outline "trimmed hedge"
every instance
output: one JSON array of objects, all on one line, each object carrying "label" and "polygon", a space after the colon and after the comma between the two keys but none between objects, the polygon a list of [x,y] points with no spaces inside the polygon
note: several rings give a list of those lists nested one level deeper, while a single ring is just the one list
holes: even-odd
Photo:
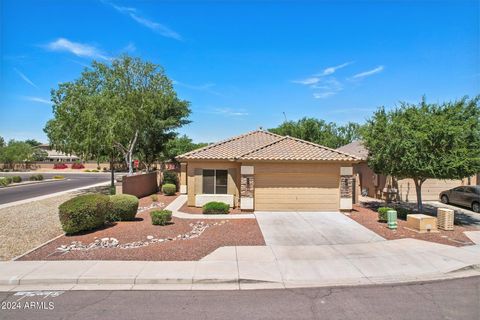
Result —
[{"label": "trimmed hedge", "polygon": [[153,225],[160,225],[164,226],[165,225],[172,220],[172,211],[168,210],[155,210],[150,212],[151,219]]},{"label": "trimmed hedge", "polygon": [[387,222],[388,218],[387,217],[387,212],[395,209],[393,209],[389,207],[381,207],[377,209],[378,215],[378,221],[383,222]]},{"label": "trimmed hedge", "polygon": [[19,176],[14,176],[13,175],[12,180],[14,183],[18,183],[22,182],[22,178]]},{"label": "trimmed hedge", "polygon": [[55,163],[53,169],[66,169],[68,168],[67,164],[63,163]]},{"label": "trimmed hedge", "polygon": [[9,185],[10,184],[9,180],[5,177],[0,177],[0,186],[5,187]]},{"label": "trimmed hedge", "polygon": [[137,213],[138,208],[139,204],[139,199],[133,195],[123,194],[115,195],[110,196],[110,213],[108,217],[108,221],[130,221],[134,220]]},{"label": "trimmed hedge", "polygon": [[159,201],[158,200],[158,195],[157,194],[153,194],[150,196],[152,201],[155,202]]},{"label": "trimmed hedge", "polygon": [[165,195],[170,196],[175,194],[176,192],[176,186],[173,184],[164,184],[162,187],[162,191]]},{"label": "trimmed hedge", "polygon": [[53,179],[57,180],[61,180],[65,178],[64,176],[60,175],[57,175],[53,176]]},{"label": "trimmed hedge", "polygon": [[83,169],[86,167],[81,163],[73,163],[71,167],[73,169]]},{"label": "trimmed hedge", "polygon": [[33,175],[29,177],[29,180],[32,181],[40,181],[44,179],[43,175],[39,174],[35,174],[37,175]]},{"label": "trimmed hedge", "polygon": [[214,202],[209,202],[205,204],[202,208],[203,214],[228,214],[229,212],[229,205],[225,203],[221,202],[217,202],[213,201]]},{"label": "trimmed hedge", "polygon": [[65,202],[59,206],[59,216],[62,227],[66,234],[71,234],[79,232],[98,228],[104,225],[106,218],[110,211],[110,200],[108,196],[100,194],[88,194],[84,195],[80,195]]},{"label": "trimmed hedge", "polygon": [[174,171],[164,171],[163,174],[163,184],[172,184],[176,186],[178,183],[178,174]]}]

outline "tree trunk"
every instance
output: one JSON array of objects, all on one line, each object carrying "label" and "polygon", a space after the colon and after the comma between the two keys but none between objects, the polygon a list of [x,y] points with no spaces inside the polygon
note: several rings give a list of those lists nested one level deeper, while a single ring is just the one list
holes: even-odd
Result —
[{"label": "tree trunk", "polygon": [[128,151],[128,163],[129,175],[133,174],[132,159],[133,151],[137,141],[138,137],[138,129],[135,133],[135,135],[131,143],[130,144]]},{"label": "tree trunk", "polygon": [[110,163],[111,177],[111,188],[114,188],[115,186],[114,169],[114,160],[113,151],[112,151],[110,159]]},{"label": "tree trunk", "polygon": [[422,196],[421,191],[422,185],[425,180],[423,179],[418,178],[414,178],[415,185],[417,198],[417,205],[418,211],[421,215],[423,213],[423,209]]}]

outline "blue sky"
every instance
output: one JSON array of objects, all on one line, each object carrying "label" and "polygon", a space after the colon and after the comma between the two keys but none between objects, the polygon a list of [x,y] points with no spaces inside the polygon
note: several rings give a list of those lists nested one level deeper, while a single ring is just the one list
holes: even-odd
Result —
[{"label": "blue sky", "polygon": [[48,1],[1,0],[1,20],[0,137],[48,141],[42,130],[46,121],[51,117],[50,90],[62,82],[74,80],[92,59],[107,61],[124,52],[161,64],[174,82],[179,96],[191,102],[193,123],[180,130],[197,141],[214,141],[261,127],[267,128],[276,126],[284,120],[283,111],[290,121],[306,116],[342,123],[349,121],[364,122],[378,106],[392,107],[399,101],[417,102],[425,94],[428,100],[437,102],[480,94],[480,42],[479,1],[281,1],[276,3],[270,1]]}]

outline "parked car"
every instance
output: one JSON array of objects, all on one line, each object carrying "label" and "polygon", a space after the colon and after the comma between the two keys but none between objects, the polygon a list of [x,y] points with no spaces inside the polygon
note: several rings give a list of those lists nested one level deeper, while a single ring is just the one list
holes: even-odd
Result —
[{"label": "parked car", "polygon": [[480,186],[461,186],[448,190],[444,191],[440,193],[440,198],[442,203],[449,204],[449,203],[467,207],[471,208],[475,212],[480,213]]}]

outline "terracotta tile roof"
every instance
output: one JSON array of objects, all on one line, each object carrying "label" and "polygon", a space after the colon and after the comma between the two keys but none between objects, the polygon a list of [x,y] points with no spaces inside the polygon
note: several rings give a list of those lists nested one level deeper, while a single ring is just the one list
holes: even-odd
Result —
[{"label": "terracotta tile roof", "polygon": [[368,156],[368,151],[360,140],[358,140],[352,142],[337,149],[339,151],[347,153],[355,156],[363,160],[366,160]]},{"label": "terracotta tile roof", "polygon": [[177,157],[180,160],[278,160],[333,161],[357,161],[361,159],[346,153],[303,140],[294,138],[287,136],[282,136],[262,130],[257,130],[204,147],[184,154]]}]

